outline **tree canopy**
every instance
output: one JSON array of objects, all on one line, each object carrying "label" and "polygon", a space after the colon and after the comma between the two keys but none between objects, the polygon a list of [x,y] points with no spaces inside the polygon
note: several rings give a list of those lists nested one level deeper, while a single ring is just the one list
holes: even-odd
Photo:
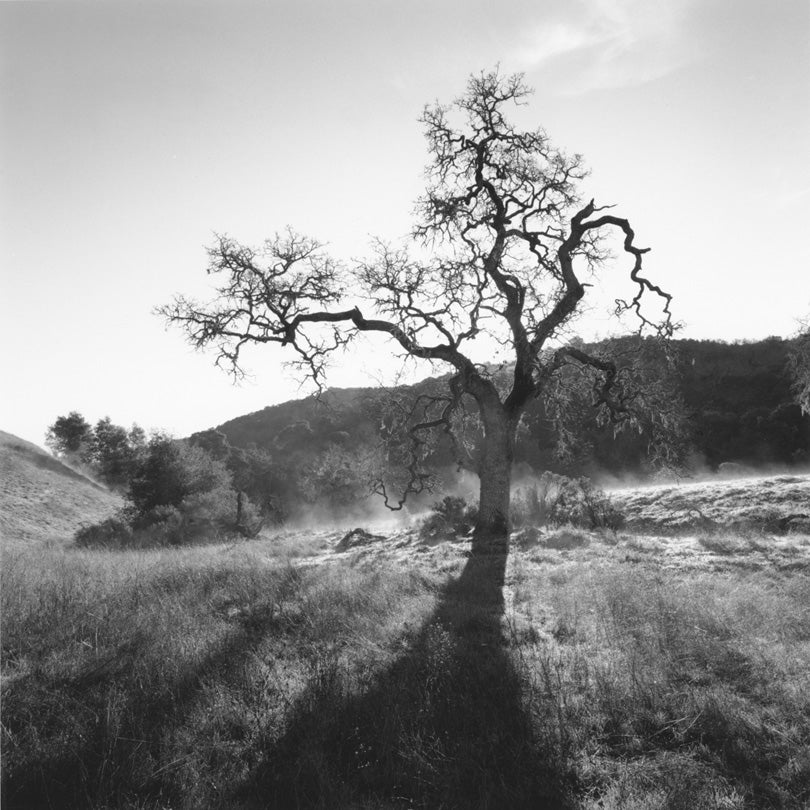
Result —
[{"label": "tree canopy", "polygon": [[93,434],[93,428],[78,411],[71,411],[68,415],[58,417],[53,424],[49,426],[46,438],[46,445],[57,455],[78,455],[87,447]]}]

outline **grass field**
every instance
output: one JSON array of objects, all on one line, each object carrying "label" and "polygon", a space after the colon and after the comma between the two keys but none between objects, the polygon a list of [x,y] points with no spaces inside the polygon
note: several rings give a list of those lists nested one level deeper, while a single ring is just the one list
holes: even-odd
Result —
[{"label": "grass field", "polygon": [[463,541],[426,546],[409,526],[376,528],[385,539],[345,551],[336,550],[348,527],[283,533],[237,544],[144,552],[92,552],[53,542],[9,543],[2,554],[2,677],[3,807],[172,808],[603,808],[801,808],[810,803],[810,535],[778,520],[810,503],[810,476],[683,487],[693,519],[678,520],[678,491],[628,490],[614,496],[632,519],[627,533],[546,530],[530,543],[516,544],[507,562],[472,560]]}]

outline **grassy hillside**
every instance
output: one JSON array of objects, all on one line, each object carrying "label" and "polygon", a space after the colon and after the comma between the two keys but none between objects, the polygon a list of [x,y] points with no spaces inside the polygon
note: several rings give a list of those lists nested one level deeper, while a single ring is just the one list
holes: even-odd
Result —
[{"label": "grassy hillside", "polygon": [[639,528],[652,527],[662,531],[696,528],[728,527],[745,530],[765,527],[775,532],[784,532],[793,528],[810,528],[810,475],[755,476],[732,480],[712,479],[700,481],[612,490],[611,496],[614,503],[629,516],[630,525]]},{"label": "grassy hillside", "polygon": [[[657,810],[664,808],[802,808],[810,799],[810,537],[801,531],[775,534],[765,529],[720,533],[738,520],[739,482],[728,481],[705,494],[717,526],[673,533],[655,525],[650,490],[624,493],[624,508],[650,524],[645,532],[586,532],[565,527],[518,534],[507,567],[468,559],[466,542],[423,543],[413,525],[379,526],[355,548],[342,541],[348,527],[271,534],[240,544],[145,552],[101,553],[58,547],[5,553],[2,595],[3,807],[102,808],[448,808],[576,808],[580,810]],[[775,488],[784,504],[804,498],[809,478],[747,488],[747,505],[771,508]]]},{"label": "grassy hillside", "polygon": [[120,497],[63,464],[40,448],[10,434],[0,431],[0,532],[4,547],[35,544],[51,541],[63,542],[69,540],[80,525],[100,521],[109,516],[123,504]]}]

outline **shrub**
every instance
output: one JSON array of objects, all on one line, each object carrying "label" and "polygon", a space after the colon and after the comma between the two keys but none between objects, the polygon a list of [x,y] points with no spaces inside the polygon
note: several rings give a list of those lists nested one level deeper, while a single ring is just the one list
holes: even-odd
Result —
[{"label": "shrub", "polygon": [[626,519],[623,513],[615,506],[607,495],[600,489],[595,487],[586,479],[580,479],[588,483],[583,492],[585,505],[592,528],[607,529],[616,532],[624,527]]},{"label": "shrub", "polygon": [[468,503],[462,496],[445,496],[442,500],[434,503],[430,513],[423,521],[420,527],[420,536],[422,540],[433,541],[451,539],[456,536],[468,534],[474,526],[477,516],[477,505]]},{"label": "shrub", "polygon": [[549,533],[543,540],[543,544],[545,547],[557,550],[567,550],[584,547],[590,544],[591,538],[589,534],[581,529],[569,526],[558,528]]},{"label": "shrub", "polygon": [[95,547],[118,548],[128,546],[132,538],[133,532],[129,522],[122,516],[109,518],[99,523],[81,527],[75,534],[75,543],[81,547]]},{"label": "shrub", "polygon": [[612,503],[602,490],[594,486],[588,478],[571,478],[546,471],[535,484],[517,489],[512,499],[512,523],[514,527],[549,525],[556,526],[569,525],[586,528],[600,528],[615,531],[623,527],[625,520],[623,515]]},{"label": "shrub", "polygon": [[194,531],[181,511],[177,507],[169,505],[155,507],[145,514],[135,516],[132,521],[133,531],[133,539],[131,545],[138,547],[158,547],[173,546],[201,540],[202,531]]}]

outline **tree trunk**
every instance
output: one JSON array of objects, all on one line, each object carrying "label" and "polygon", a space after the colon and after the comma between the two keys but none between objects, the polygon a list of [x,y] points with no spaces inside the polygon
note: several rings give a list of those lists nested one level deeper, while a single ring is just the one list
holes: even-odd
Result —
[{"label": "tree trunk", "polygon": [[486,554],[506,554],[508,550],[511,471],[513,459],[515,428],[500,405],[480,408],[484,424],[484,441],[479,473],[480,485],[479,512],[473,536],[472,551],[473,555]]}]

